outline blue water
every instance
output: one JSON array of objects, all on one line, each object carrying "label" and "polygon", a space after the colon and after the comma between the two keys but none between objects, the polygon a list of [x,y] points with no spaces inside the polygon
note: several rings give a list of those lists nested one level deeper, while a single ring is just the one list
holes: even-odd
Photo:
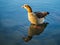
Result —
[{"label": "blue water", "polygon": [[[60,0],[0,0],[0,45],[60,45]],[[33,11],[42,11],[40,12],[44,11],[48,11],[50,14],[46,17],[45,22],[48,22],[49,23],[42,33],[39,35],[34,35],[32,39],[27,42],[26,43],[23,39],[23,37],[27,37],[28,35],[28,29],[30,26],[30,22],[29,22],[27,17],[28,15],[27,16],[27,11],[24,9],[20,7],[24,4],[28,4],[32,7]]]}]

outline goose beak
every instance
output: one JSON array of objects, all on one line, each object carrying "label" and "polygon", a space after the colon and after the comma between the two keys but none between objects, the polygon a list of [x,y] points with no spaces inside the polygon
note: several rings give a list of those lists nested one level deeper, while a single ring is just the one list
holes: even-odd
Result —
[{"label": "goose beak", "polygon": [[20,6],[23,8],[24,8],[24,6]]}]

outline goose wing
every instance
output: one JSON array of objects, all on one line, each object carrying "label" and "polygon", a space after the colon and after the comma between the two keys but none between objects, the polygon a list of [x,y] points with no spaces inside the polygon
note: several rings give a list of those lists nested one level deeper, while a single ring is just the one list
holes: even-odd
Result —
[{"label": "goose wing", "polygon": [[43,12],[34,12],[38,18],[42,18],[46,16],[41,13]]}]

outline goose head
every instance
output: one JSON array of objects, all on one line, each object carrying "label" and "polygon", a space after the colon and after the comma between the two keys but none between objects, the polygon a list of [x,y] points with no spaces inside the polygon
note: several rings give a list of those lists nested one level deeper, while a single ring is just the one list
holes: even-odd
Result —
[{"label": "goose head", "polygon": [[21,7],[27,10],[28,12],[32,12],[32,8],[27,4],[25,4]]}]

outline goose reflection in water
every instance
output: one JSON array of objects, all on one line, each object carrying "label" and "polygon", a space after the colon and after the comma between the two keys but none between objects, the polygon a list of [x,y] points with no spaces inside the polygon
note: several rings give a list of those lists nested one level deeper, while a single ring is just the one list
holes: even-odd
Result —
[{"label": "goose reflection in water", "polygon": [[46,27],[47,27],[48,23],[45,23],[37,25],[31,24],[28,30],[28,36],[23,38],[25,42],[27,42],[32,39],[33,36],[35,35],[39,35],[43,32]]}]

